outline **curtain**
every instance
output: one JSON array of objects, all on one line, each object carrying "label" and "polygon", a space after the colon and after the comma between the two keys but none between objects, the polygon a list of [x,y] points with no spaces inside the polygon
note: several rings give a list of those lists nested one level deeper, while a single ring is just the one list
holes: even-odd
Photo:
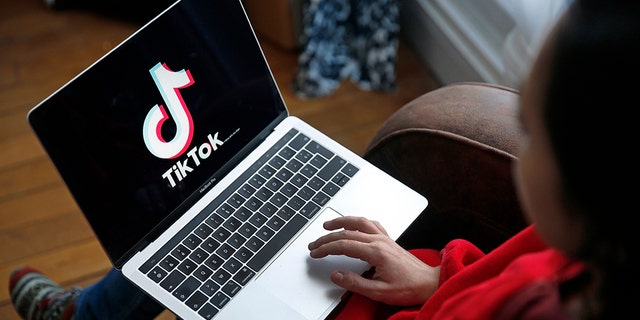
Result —
[{"label": "curtain", "polygon": [[315,98],[329,95],[335,91],[343,80],[349,79],[365,90],[389,91],[395,88],[395,64],[397,57],[399,26],[399,10],[397,0],[303,0],[303,6],[301,50],[298,63],[298,69],[294,77],[293,84],[294,93],[300,98]]}]

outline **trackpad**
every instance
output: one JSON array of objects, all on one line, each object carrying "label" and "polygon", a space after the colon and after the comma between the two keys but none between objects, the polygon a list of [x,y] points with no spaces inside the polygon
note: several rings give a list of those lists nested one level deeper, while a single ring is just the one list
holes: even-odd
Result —
[{"label": "trackpad", "polygon": [[337,269],[348,270],[361,274],[369,268],[369,264],[361,260],[342,256],[330,256],[319,259],[314,259],[309,256],[308,244],[329,232],[322,227],[323,222],[333,219],[342,215],[327,207],[320,215],[273,263],[260,277],[257,281],[282,301],[292,301],[291,307],[301,314],[307,315],[312,318],[320,315],[327,311],[327,308],[334,306],[345,292],[345,290],[332,283],[330,279],[330,274]]}]

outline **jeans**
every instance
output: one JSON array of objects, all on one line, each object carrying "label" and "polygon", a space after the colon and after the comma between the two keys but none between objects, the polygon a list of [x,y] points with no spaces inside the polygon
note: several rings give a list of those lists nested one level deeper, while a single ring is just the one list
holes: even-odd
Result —
[{"label": "jeans", "polygon": [[112,269],[106,276],[96,283],[85,288],[77,298],[74,314],[77,320],[92,319],[107,319],[111,320],[128,319],[153,319],[166,309],[163,306],[147,295],[125,278],[119,270]]}]

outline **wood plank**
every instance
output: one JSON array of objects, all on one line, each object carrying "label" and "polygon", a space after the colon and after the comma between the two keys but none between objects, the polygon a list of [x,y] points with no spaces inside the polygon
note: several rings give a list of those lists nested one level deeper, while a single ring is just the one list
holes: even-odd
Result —
[{"label": "wood plank", "polygon": [[15,166],[25,162],[31,162],[39,158],[43,158],[46,154],[34,134],[29,132],[29,133],[20,134],[12,137],[9,139],[4,139],[0,140],[0,150],[2,150],[2,157],[0,157],[0,171],[4,168]]},{"label": "wood plank", "polygon": [[15,196],[33,190],[61,183],[61,179],[58,173],[49,158],[43,156],[31,161],[19,164],[18,166],[0,171],[0,195],[0,199],[11,196]]},{"label": "wood plank", "polygon": [[0,230],[0,243],[4,243],[0,248],[0,265],[27,258],[33,255],[43,254],[52,251],[83,241],[93,239],[94,235],[84,216],[78,211],[54,216],[48,219],[41,219],[29,224],[17,226],[13,228],[4,228]]},{"label": "wood plank", "polygon": [[46,188],[37,189],[32,192],[28,192],[19,196],[5,199],[0,202],[0,230],[18,228],[24,225],[34,224],[41,220],[47,220],[66,213],[79,211],[79,209],[74,201],[65,185],[59,183]]}]

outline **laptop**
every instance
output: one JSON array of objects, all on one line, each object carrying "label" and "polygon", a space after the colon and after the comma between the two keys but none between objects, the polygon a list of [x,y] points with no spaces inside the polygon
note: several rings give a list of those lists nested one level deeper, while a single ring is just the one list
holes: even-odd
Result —
[{"label": "laptop", "polygon": [[425,198],[295,116],[290,116],[240,0],[179,0],[32,109],[26,118],[67,186],[115,268],[122,270],[125,277],[182,319],[325,319],[347,293],[329,281],[329,273],[340,268],[362,273],[372,268],[366,262],[342,256],[311,259],[306,245],[329,231],[322,229],[322,222],[343,215],[364,216],[382,223],[392,238],[397,239],[429,203]]}]

